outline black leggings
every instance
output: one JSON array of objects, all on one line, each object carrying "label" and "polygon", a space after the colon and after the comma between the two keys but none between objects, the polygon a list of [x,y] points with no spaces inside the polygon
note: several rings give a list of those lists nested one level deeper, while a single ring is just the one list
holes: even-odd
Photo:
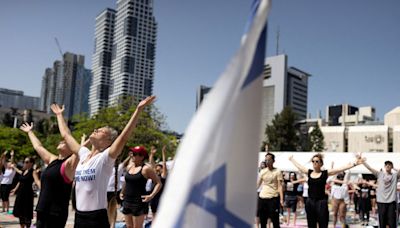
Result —
[{"label": "black leggings", "polygon": [[359,206],[360,218],[362,221],[367,221],[368,223],[370,216],[370,198],[360,198],[359,202]]},{"label": "black leggings", "polygon": [[328,226],[329,218],[329,214],[327,200],[325,199],[316,199],[308,198],[305,207],[307,215],[307,223],[309,228],[316,228],[318,223],[319,228],[327,228]]},{"label": "black leggings", "polygon": [[260,222],[261,228],[266,228],[267,222],[269,217],[271,219],[274,228],[278,228],[280,227],[279,218],[279,210],[280,204],[279,197],[273,197],[275,198],[266,199],[260,198],[259,212]]}]

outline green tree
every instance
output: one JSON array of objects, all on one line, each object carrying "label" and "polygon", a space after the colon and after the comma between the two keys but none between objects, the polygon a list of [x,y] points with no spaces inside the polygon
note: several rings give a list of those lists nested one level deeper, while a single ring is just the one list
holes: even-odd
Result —
[{"label": "green tree", "polygon": [[16,128],[2,127],[0,129],[0,147],[1,149],[11,151],[9,150],[14,150],[16,159],[17,160],[21,159],[26,156],[33,155],[34,151],[31,144],[30,144],[29,140],[26,136],[26,134],[19,129]]},{"label": "green tree", "polygon": [[51,116],[49,119],[45,118],[46,119],[40,119],[34,126],[41,136],[46,137],[54,134],[58,134],[59,133],[57,121],[55,116]]},{"label": "green tree", "polygon": [[281,113],[275,115],[271,125],[267,124],[266,131],[265,130],[266,135],[266,139],[263,144],[263,148],[267,143],[269,146],[269,150],[274,151],[297,151],[298,141],[297,131],[295,127],[296,115],[292,110],[291,107],[288,106],[283,109]]},{"label": "green tree", "polygon": [[312,152],[313,151],[319,152],[323,151],[324,147],[324,137],[320,128],[318,124],[313,129],[309,135],[310,143]]},{"label": "green tree", "polygon": [[[148,150],[152,145],[159,149],[164,145],[169,145],[168,148],[167,156],[172,156],[175,152],[177,145],[169,142],[176,141],[176,137],[172,134],[164,133],[161,128],[166,125],[164,120],[164,116],[158,112],[158,111],[153,105],[142,112],[132,136],[128,140],[125,150],[125,154],[129,147],[140,145],[145,146]],[[93,118],[89,118],[86,116],[74,116],[72,121],[73,125],[73,135],[78,141],[83,133],[88,136],[92,133],[94,129],[106,126],[112,127],[119,132],[121,132],[129,120],[136,107],[132,106],[126,110],[127,104],[123,103],[121,105],[104,109],[98,112]]]},{"label": "green tree", "polygon": [[[153,105],[142,112],[133,135],[129,139],[125,148],[125,155],[129,148],[138,145],[144,146],[149,150],[151,146],[155,146],[160,152],[163,145],[167,145],[167,156],[174,156],[176,149],[178,140],[173,132],[162,131],[162,128],[166,126],[165,122],[165,118]],[[96,129],[105,126],[111,126],[120,133],[129,120],[136,107],[131,105],[132,101],[128,101],[118,106],[102,109],[98,114],[91,118],[86,115],[75,115],[69,122],[73,136],[79,142],[83,134],[89,135]],[[14,149],[18,159],[28,155],[35,155],[34,151],[27,135],[19,129],[15,129],[8,127],[0,127],[0,148],[6,150]],[[59,132],[56,118],[53,116],[48,119],[43,119],[35,123],[35,129],[38,137],[46,149],[53,153],[57,152],[56,148],[61,139]],[[156,158],[162,157],[160,154],[156,154]]]}]

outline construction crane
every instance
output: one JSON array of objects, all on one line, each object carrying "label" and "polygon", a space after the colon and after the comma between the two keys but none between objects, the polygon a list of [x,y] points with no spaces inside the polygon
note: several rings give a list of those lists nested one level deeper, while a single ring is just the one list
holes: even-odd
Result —
[{"label": "construction crane", "polygon": [[57,38],[58,37],[55,37],[55,41],[59,50],[59,51],[61,55],[61,59],[63,59],[63,53],[61,47]]}]

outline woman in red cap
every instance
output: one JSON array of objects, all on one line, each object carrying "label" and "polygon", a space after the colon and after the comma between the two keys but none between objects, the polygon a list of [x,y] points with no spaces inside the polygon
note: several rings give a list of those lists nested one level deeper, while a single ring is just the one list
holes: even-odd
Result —
[{"label": "woman in red cap", "polygon": [[[153,199],[160,189],[162,185],[160,180],[150,165],[147,165],[143,162],[149,157],[146,149],[142,146],[137,146],[135,147],[129,148],[132,153],[129,154],[132,158],[134,165],[127,168],[127,172],[125,175],[125,183],[123,188],[121,194],[123,198],[123,210],[122,212],[125,216],[125,221],[128,228],[142,228],[145,216],[148,212],[149,205],[148,204],[151,199]],[[148,179],[151,179],[155,185],[152,192],[149,194],[147,194],[146,189],[146,184]]]}]

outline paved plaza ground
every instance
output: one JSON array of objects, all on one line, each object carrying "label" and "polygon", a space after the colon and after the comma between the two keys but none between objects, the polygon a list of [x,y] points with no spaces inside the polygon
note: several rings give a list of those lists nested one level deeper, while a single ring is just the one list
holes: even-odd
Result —
[{"label": "paved plaza ground", "polygon": [[[17,217],[16,219],[12,214],[3,213],[0,213],[0,228],[15,228],[20,227],[18,221]],[[282,222],[281,227],[285,228],[294,227],[302,228],[307,227],[306,219],[304,214],[299,213],[298,218],[296,225],[297,226],[291,225],[288,226],[283,223]],[[352,219],[353,212],[350,211],[347,219],[349,224],[349,227],[355,227],[353,228],[363,227],[359,221],[354,219]],[[74,216],[74,212],[70,206],[70,211],[66,227],[73,227]],[[377,225],[376,217],[372,217],[370,221],[370,225],[375,225],[376,228],[378,224]],[[119,212],[118,218],[117,220],[121,222],[123,221],[123,215]],[[13,205],[15,198],[15,196],[11,196],[10,199],[11,205]],[[35,224],[36,218],[34,214],[33,224]],[[330,223],[330,227],[334,227],[333,226],[331,221]],[[35,206],[36,204],[37,198],[35,198]],[[337,227],[341,227],[338,224]],[[375,227],[373,226],[368,226],[371,227]],[[332,221],[332,217],[331,220]]]}]

